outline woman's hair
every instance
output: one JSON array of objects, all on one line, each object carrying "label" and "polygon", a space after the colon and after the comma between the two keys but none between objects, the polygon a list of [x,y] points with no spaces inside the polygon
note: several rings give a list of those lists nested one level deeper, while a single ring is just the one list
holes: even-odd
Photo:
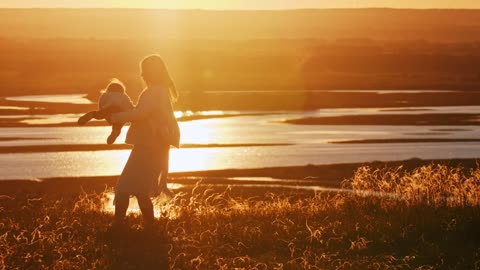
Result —
[{"label": "woman's hair", "polygon": [[141,74],[146,84],[149,85],[158,84],[168,89],[171,102],[176,102],[179,96],[175,85],[173,81],[168,72],[168,70],[162,58],[158,55],[149,55],[142,60],[140,66],[141,70]]},{"label": "woman's hair", "polygon": [[122,82],[118,79],[116,78],[112,78],[107,86],[103,91],[106,92],[115,92],[124,93],[126,88]]}]

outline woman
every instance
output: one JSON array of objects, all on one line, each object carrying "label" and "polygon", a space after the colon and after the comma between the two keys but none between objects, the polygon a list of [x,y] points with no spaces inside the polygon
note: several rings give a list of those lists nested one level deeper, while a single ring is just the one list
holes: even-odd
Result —
[{"label": "woman", "polygon": [[156,196],[161,192],[171,195],[167,187],[168,162],[170,145],[179,146],[180,134],[178,124],[173,114],[172,103],[179,97],[176,88],[161,57],[157,55],[152,55],[143,59],[140,65],[142,77],[146,85],[146,89],[142,93],[136,106],[132,111],[113,114],[111,118],[112,123],[120,124],[131,121],[131,125],[126,136],[126,143],[134,145],[133,149],[116,186],[115,195],[115,224],[122,224],[125,218],[130,196],[136,196],[144,219],[145,227],[151,226],[154,221],[154,211],[152,202],[150,198]]}]

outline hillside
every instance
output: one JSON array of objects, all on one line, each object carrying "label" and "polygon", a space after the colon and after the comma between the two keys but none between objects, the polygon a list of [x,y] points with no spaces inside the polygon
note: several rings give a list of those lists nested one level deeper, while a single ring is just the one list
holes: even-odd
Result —
[{"label": "hillside", "polygon": [[173,77],[182,91],[239,90],[401,89],[452,89],[475,90],[480,88],[480,10],[420,10],[362,9],[263,11],[147,10],[129,9],[0,9],[0,26],[3,30],[0,34],[0,82],[2,86],[0,96],[42,93],[97,93],[111,77],[117,77],[124,81],[135,97],[143,87],[138,74],[138,62],[146,55],[159,52],[166,61]]},{"label": "hillside", "polygon": [[314,10],[257,11],[157,10],[125,9],[0,9],[0,25],[9,31],[2,31],[1,36],[8,37],[76,38],[123,39],[175,38],[184,39],[249,39],[272,38],[305,38],[332,39],[357,37],[379,39],[413,39],[435,41],[467,41],[478,40],[480,32],[480,10],[412,10],[390,9],[336,9]]}]

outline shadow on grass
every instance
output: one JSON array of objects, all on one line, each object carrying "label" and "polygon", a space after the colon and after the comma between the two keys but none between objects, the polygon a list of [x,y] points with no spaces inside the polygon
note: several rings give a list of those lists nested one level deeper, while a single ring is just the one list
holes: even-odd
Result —
[{"label": "shadow on grass", "polygon": [[110,228],[105,231],[100,232],[97,236],[97,240],[99,244],[104,244],[105,246],[107,260],[109,261],[110,269],[169,269],[169,257],[168,253],[171,248],[171,241],[164,230],[156,230],[147,231],[137,227],[127,228]]}]

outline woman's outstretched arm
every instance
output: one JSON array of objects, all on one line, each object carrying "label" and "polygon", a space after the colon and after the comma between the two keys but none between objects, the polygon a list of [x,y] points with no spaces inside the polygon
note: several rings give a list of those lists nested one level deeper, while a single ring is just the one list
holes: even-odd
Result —
[{"label": "woman's outstretched arm", "polygon": [[143,119],[147,117],[151,114],[154,109],[154,104],[151,97],[147,97],[144,93],[140,98],[138,103],[136,107],[131,111],[121,112],[113,114],[110,120],[113,123],[124,124],[122,123],[137,121]]}]

